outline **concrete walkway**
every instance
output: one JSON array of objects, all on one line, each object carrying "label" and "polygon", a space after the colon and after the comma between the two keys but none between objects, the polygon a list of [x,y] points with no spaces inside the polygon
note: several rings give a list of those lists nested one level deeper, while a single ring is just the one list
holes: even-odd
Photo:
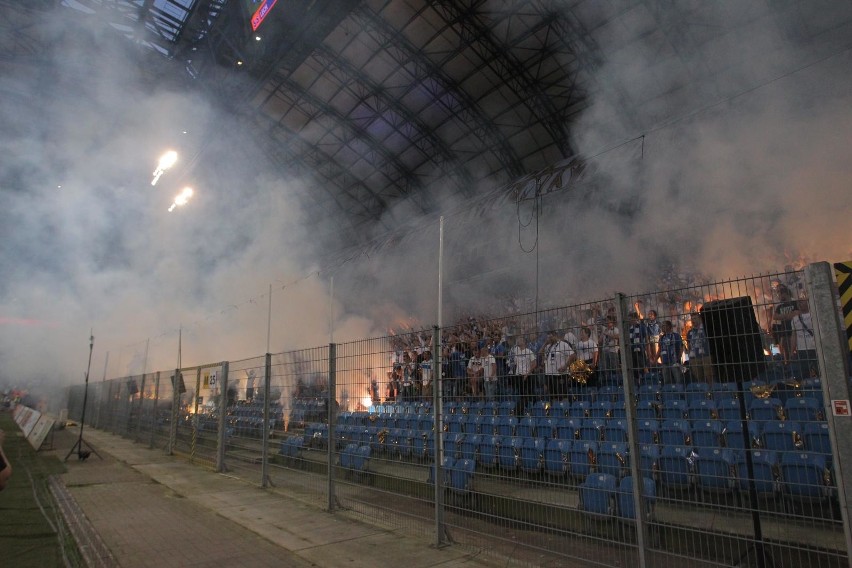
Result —
[{"label": "concrete walkway", "polygon": [[[88,428],[84,430],[84,439],[103,459],[94,454],[82,462],[73,453],[66,463],[69,471],[61,477],[72,508],[76,506],[82,521],[96,533],[87,555],[94,565],[128,567],[228,567],[232,566],[271,567],[357,567],[372,568],[401,565],[410,568],[465,566],[471,568],[508,565],[506,559],[472,553],[470,549],[454,546],[435,548],[430,542],[366,524],[342,511],[331,513],[276,491],[267,491],[230,476],[219,474],[117,436]],[[54,450],[62,460],[78,439],[79,429],[71,428],[55,433]]]}]

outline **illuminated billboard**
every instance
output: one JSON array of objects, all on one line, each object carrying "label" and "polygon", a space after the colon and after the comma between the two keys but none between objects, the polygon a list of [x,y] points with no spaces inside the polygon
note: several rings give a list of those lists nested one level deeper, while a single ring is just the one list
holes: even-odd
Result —
[{"label": "illuminated billboard", "polygon": [[278,0],[244,0],[250,19],[250,23],[252,31],[256,31]]}]

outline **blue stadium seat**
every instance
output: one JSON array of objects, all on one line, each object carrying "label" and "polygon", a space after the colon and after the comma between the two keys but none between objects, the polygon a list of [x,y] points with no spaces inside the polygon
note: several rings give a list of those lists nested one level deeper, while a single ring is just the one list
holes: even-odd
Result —
[{"label": "blue stadium seat", "polygon": [[597,398],[599,400],[607,400],[612,403],[619,402],[623,402],[625,398],[623,388],[615,385],[607,385],[599,387]]},{"label": "blue stadium seat", "polygon": [[572,477],[576,479],[583,479],[593,472],[597,459],[598,443],[593,441],[587,441],[577,440],[572,443],[569,455],[569,471]]},{"label": "blue stadium seat", "polygon": [[371,447],[368,445],[360,445],[355,452],[352,463],[353,472],[357,475],[362,475],[368,473],[371,454]]},{"label": "blue stadium seat", "polygon": [[473,435],[474,434],[481,434],[482,430],[482,425],[485,419],[485,417],[479,414],[470,414],[466,416],[466,419],[463,425],[463,429],[464,433]]},{"label": "blue stadium seat", "polygon": [[684,445],[671,445],[667,446],[663,446],[658,463],[659,471],[658,469],[660,483],[662,488],[671,491],[682,491],[689,490],[692,485],[692,463],[694,459],[692,455],[692,449]]},{"label": "blue stadium seat", "polygon": [[[774,498],[779,492],[779,479],[778,458],[776,453],[760,449],[748,450],[752,458],[752,466],[754,487],[759,498]],[[747,456],[746,451],[737,452],[735,460],[737,486],[740,492],[749,493],[751,486],[748,471]]]},{"label": "blue stadium seat", "polygon": [[721,448],[723,445],[722,432],[722,424],[716,420],[693,420],[691,426],[691,432],[692,446],[700,448]]},{"label": "blue stadium seat", "polygon": [[659,436],[660,424],[659,420],[653,419],[648,420],[639,420],[637,424],[637,435],[639,444],[659,444]]},{"label": "blue stadium seat", "polygon": [[614,476],[602,473],[597,473],[586,476],[583,482],[579,487],[579,503],[578,508],[584,512],[598,518],[603,517],[608,518],[616,515],[616,500],[617,481]]},{"label": "blue stadium seat", "polygon": [[534,474],[539,473],[543,470],[546,445],[545,439],[540,437],[538,438],[527,437],[522,439],[520,451],[520,469],[527,473]]},{"label": "blue stadium seat", "polygon": [[461,457],[462,444],[465,438],[465,434],[461,433],[445,433],[443,442],[444,448],[444,455],[457,459]]},{"label": "blue stadium seat", "polygon": [[511,416],[501,416],[497,424],[497,435],[503,437],[515,435],[515,431],[518,421],[517,417]]},{"label": "blue stadium seat", "polygon": [[547,439],[553,438],[556,433],[556,419],[549,417],[541,417],[536,420],[535,428],[537,436]]},{"label": "blue stadium seat", "polygon": [[355,455],[359,447],[359,444],[353,442],[346,445],[342,452],[341,452],[339,456],[339,460],[340,466],[347,470],[351,470],[354,465]]},{"label": "blue stadium seat", "polygon": [[611,418],[621,419],[625,419],[627,415],[626,403],[623,399],[613,402],[612,405]]},{"label": "blue stadium seat", "polygon": [[603,440],[610,442],[627,442],[627,419],[618,419],[612,418],[605,421],[603,429]]},{"label": "blue stadium seat", "polygon": [[688,415],[691,420],[705,420],[716,419],[718,415],[715,403],[713,400],[705,399],[693,399],[687,403],[688,405]]},{"label": "blue stadium seat", "polygon": [[659,412],[657,403],[649,400],[641,400],[636,402],[635,417],[638,420],[657,420],[659,417]]},{"label": "blue stadium seat", "polygon": [[603,419],[591,418],[586,418],[581,422],[578,432],[579,440],[595,441],[599,441],[603,438],[602,433],[605,422]]},{"label": "blue stadium seat", "polygon": [[819,403],[814,398],[794,397],[787,400],[784,406],[786,419],[801,422],[813,422],[818,421],[820,417],[821,407]]},{"label": "blue stadium seat", "polygon": [[570,408],[568,412],[568,416],[574,418],[585,418],[589,416],[590,402],[585,400],[577,400],[571,404]]},{"label": "blue stadium seat", "polygon": [[597,457],[597,471],[600,473],[606,473],[612,475],[617,479],[621,479],[628,471],[629,466],[628,459],[628,449],[626,443],[612,442],[602,442],[599,446]]},{"label": "blue stadium seat", "polygon": [[545,417],[550,415],[551,406],[549,402],[543,401],[536,401],[532,406],[530,415],[535,418]]},{"label": "blue stadium seat", "polygon": [[829,427],[827,422],[813,422],[804,424],[804,430],[803,434],[805,449],[809,452],[817,453],[826,456],[826,463],[831,466],[832,460],[832,450],[830,442]]},{"label": "blue stadium seat", "polygon": [[662,386],[660,392],[660,402],[664,404],[664,406],[667,401],[674,400],[686,401],[685,394],[685,387],[681,384],[667,384]]},{"label": "blue stadium seat", "polygon": [[478,457],[479,448],[483,440],[483,436],[480,434],[466,434],[464,439],[461,444],[460,449],[460,459],[469,459],[476,460]]},{"label": "blue stadium seat", "polygon": [[660,416],[662,420],[680,420],[688,417],[688,407],[686,401],[682,399],[670,399],[663,402],[660,411]]},{"label": "blue stadium seat", "polygon": [[588,414],[589,418],[606,419],[611,417],[612,409],[612,403],[608,401],[596,401],[590,404]]},{"label": "blue stadium seat", "polygon": [[810,502],[818,503],[827,501],[831,494],[830,476],[826,467],[825,456],[810,452],[785,452],[781,457],[780,465],[783,493],[788,500],[801,503]]},{"label": "blue stadium seat", "polygon": [[499,460],[499,450],[501,442],[501,437],[493,435],[490,436],[484,435],[480,444],[478,458],[480,465],[486,468],[493,468],[498,466]]},{"label": "blue stadium seat", "polygon": [[741,420],[733,420],[726,423],[723,433],[725,441],[725,446],[731,449],[739,450],[750,449],[759,445],[759,431],[757,425],[752,422],[747,422],[748,434],[748,445],[745,445]]},{"label": "blue stadium seat", "polygon": [[476,461],[469,459],[460,459],[449,465],[449,473],[446,484],[450,491],[457,495],[468,496],[473,490],[473,483],[476,465]]},{"label": "blue stadium seat", "polygon": [[524,438],[533,438],[536,434],[536,418],[530,416],[522,417],[515,428],[515,435]]},{"label": "blue stadium seat", "polygon": [[731,449],[717,448],[705,448],[696,448],[695,467],[696,479],[698,488],[705,492],[733,492],[736,486],[735,454]]},{"label": "blue stadium seat", "polygon": [[656,404],[660,402],[660,387],[656,384],[643,384],[638,388],[636,397],[638,402],[649,401]]},{"label": "blue stadium seat", "polygon": [[564,400],[560,400],[562,401],[557,401],[552,404],[550,412],[550,416],[556,418],[565,417],[569,416],[571,404],[570,401]]},{"label": "blue stadium seat", "polygon": [[505,436],[501,438],[498,455],[498,464],[501,469],[507,471],[515,471],[519,468],[520,462],[521,447],[523,440],[515,436]]},{"label": "blue stadium seat", "polygon": [[447,432],[454,433],[460,433],[464,432],[464,425],[467,419],[466,415],[462,414],[456,414],[454,415],[446,416],[444,421]]},{"label": "blue stadium seat", "polygon": [[[450,481],[450,472],[456,461],[454,458],[445,456],[441,463],[442,470],[442,474],[441,478],[444,486],[448,486]],[[433,463],[429,468],[428,472],[427,483],[430,485],[434,485],[436,465]]]},{"label": "blue stadium seat", "polygon": [[640,471],[643,476],[656,480],[658,477],[660,450],[658,445],[654,444],[643,444],[639,446],[639,465]]},{"label": "blue stadium seat", "polygon": [[773,397],[762,399],[754,397],[749,406],[749,416],[752,421],[763,422],[782,418],[783,407],[781,401]]},{"label": "blue stadium seat", "polygon": [[431,431],[425,431],[417,430],[417,436],[413,439],[412,458],[419,460],[423,460],[434,454],[434,433]]},{"label": "blue stadium seat", "polygon": [[564,417],[557,420],[556,427],[556,437],[563,440],[572,440],[576,439],[580,427],[582,423],[582,419]]},{"label": "blue stadium seat", "polygon": [[691,382],[685,388],[685,397],[688,403],[691,403],[698,400],[712,400],[712,395],[710,385],[705,382]]},{"label": "blue stadium seat", "polygon": [[714,400],[716,407],[717,417],[720,421],[727,422],[733,420],[741,420],[741,401],[737,398],[726,398],[728,399]]},{"label": "blue stadium seat", "polygon": [[721,401],[733,398],[738,398],[737,385],[735,382],[723,382],[721,383],[713,383],[710,389],[713,400],[716,402],[718,406]]},{"label": "blue stadium seat", "polygon": [[[623,519],[628,520],[636,520],[636,511],[633,487],[633,476],[625,476],[619,484],[618,493],[618,516]],[[654,481],[646,477],[642,477],[641,495],[644,501],[644,506],[645,520],[649,521],[653,520],[656,500],[656,487]]]},{"label": "blue stadium seat", "polygon": [[684,419],[671,419],[663,421],[659,431],[659,444],[663,446],[677,446],[689,444],[690,432],[690,426],[688,421]]},{"label": "blue stadium seat", "polygon": [[546,441],[544,464],[545,472],[551,475],[562,477],[568,473],[569,457],[572,445],[572,440],[551,439]]},{"label": "blue stadium seat", "polygon": [[760,437],[762,443],[762,447],[769,451],[778,452],[796,452],[804,450],[804,441],[802,429],[799,423],[790,421],[770,420],[763,424],[763,431]]}]

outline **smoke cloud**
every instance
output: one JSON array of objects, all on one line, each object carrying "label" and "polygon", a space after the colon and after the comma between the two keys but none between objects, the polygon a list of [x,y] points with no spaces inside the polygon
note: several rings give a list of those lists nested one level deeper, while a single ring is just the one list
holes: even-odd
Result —
[{"label": "smoke cloud", "polygon": [[[256,356],[269,349],[274,352],[328,343],[333,325],[335,341],[371,336],[406,327],[437,323],[438,211],[445,213],[444,323],[465,313],[501,313],[603,298],[615,291],[652,290],[666,265],[724,278],[819,260],[840,261],[852,258],[849,234],[852,112],[852,56],[848,37],[826,22],[852,21],[846,5],[827,4],[836,17],[812,21],[793,10],[769,15],[737,3],[703,5],[699,14],[669,3],[646,2],[619,14],[605,12],[607,4],[586,1],[574,12],[593,32],[601,58],[587,76],[587,108],[569,128],[574,146],[593,174],[537,199],[504,199],[506,188],[476,187],[469,198],[429,189],[434,208],[428,216],[410,203],[397,203],[377,225],[369,247],[344,248],[327,237],[344,219],[330,215],[322,221],[306,215],[311,185],[267,166],[246,132],[246,117],[227,112],[186,83],[159,81],[141,61],[154,57],[129,44],[121,50],[97,20],[85,21],[63,34],[63,8],[43,21],[54,34],[40,45],[37,64],[14,60],[0,76],[0,152],[0,225],[3,231],[0,259],[0,384],[65,385],[80,382],[86,369],[90,328],[96,339],[91,374],[94,380],[175,367],[179,354],[184,365]],[[179,162],[152,187],[150,181],[160,155],[168,149],[179,151]],[[191,203],[168,214],[167,208],[185,184],[196,189]]]}]

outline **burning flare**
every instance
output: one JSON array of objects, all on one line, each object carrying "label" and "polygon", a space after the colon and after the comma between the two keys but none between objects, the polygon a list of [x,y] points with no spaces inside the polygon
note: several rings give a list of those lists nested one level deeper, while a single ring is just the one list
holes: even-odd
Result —
[{"label": "burning flare", "polygon": [[160,157],[157,167],[153,173],[154,177],[151,182],[151,186],[155,186],[162,175],[166,170],[170,168],[176,163],[178,156],[177,152],[170,150]]},{"label": "burning flare", "polygon": [[174,201],[170,207],[169,207],[168,211],[171,212],[177,207],[185,205],[193,195],[193,188],[187,187],[182,190],[180,194],[175,197]]}]

